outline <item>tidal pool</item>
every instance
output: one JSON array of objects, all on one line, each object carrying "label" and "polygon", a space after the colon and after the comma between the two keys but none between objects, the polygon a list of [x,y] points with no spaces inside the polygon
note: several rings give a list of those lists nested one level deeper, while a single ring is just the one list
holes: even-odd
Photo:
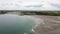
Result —
[{"label": "tidal pool", "polygon": [[2,14],[4,15],[0,15],[0,34],[34,34],[32,31],[32,29],[36,24],[32,16],[20,16],[12,14]]}]

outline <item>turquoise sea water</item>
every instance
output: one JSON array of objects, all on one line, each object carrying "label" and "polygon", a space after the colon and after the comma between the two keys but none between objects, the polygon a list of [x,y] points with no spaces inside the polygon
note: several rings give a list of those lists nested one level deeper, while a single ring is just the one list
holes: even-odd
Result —
[{"label": "turquoise sea water", "polygon": [[32,28],[36,25],[34,21],[30,16],[30,18],[27,16],[21,16],[9,14],[4,14],[6,15],[0,15],[0,34],[35,34],[32,32]]}]

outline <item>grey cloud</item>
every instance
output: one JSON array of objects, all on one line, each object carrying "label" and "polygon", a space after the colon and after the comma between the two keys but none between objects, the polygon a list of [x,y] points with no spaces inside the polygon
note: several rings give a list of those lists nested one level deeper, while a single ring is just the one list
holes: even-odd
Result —
[{"label": "grey cloud", "polygon": [[28,6],[24,6],[27,7],[42,7],[44,5],[26,5]]},{"label": "grey cloud", "polygon": [[56,7],[60,8],[60,4],[56,4],[50,3],[50,5]]},{"label": "grey cloud", "polygon": [[[0,0],[0,10],[60,10],[60,5],[58,0],[56,5],[55,1],[57,0],[53,0],[55,2],[52,2],[52,0],[48,0],[50,1],[46,0],[25,0],[27,1],[23,0]],[[57,8],[56,9],[56,7],[57,7]]]}]

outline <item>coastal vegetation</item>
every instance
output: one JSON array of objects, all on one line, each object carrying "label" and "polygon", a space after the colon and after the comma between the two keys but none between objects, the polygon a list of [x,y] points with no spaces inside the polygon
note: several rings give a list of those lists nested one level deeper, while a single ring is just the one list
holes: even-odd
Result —
[{"label": "coastal vegetation", "polygon": [[44,11],[29,11],[31,12],[26,11],[24,12],[20,12],[23,13],[25,15],[44,15],[55,16],[60,16],[60,12],[56,12]]},{"label": "coastal vegetation", "polygon": [[13,10],[9,11],[6,10],[2,11],[4,10],[0,10],[0,14],[4,14],[8,12],[20,12],[20,15],[44,15],[55,16],[60,16],[60,11],[29,11],[19,10],[15,10],[11,11]]},{"label": "coastal vegetation", "polygon": [[0,14],[4,14],[8,12],[6,11],[0,11]]}]

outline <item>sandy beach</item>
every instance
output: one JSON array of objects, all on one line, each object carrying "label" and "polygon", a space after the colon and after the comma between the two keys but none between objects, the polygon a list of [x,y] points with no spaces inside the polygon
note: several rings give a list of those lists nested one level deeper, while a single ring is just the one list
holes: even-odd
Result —
[{"label": "sandy beach", "polygon": [[34,28],[35,32],[35,33],[42,34],[48,34],[49,32],[53,32],[60,33],[59,30],[60,32],[60,16],[49,16],[39,15],[35,15],[34,17],[43,19],[44,22],[39,24],[38,26]]}]

